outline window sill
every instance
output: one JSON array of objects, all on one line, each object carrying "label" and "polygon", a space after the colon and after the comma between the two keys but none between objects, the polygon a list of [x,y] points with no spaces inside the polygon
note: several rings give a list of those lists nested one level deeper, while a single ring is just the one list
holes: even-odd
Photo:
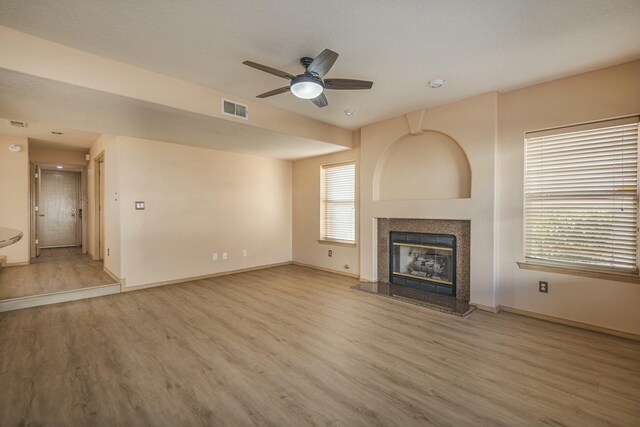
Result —
[{"label": "window sill", "polygon": [[630,274],[583,269],[552,265],[527,262],[517,262],[520,269],[540,271],[562,274],[568,275],[594,278],[606,280],[635,283],[640,283],[640,276],[636,274]]},{"label": "window sill", "polygon": [[343,246],[352,247],[356,247],[356,242],[337,240],[329,240],[319,239],[317,243],[331,245]]}]

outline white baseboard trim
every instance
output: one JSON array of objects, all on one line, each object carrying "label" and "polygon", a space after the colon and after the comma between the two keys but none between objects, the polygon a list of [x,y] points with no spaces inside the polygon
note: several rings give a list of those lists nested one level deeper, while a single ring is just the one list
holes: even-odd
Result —
[{"label": "white baseboard trim", "polygon": [[503,311],[551,322],[593,331],[607,334],[638,341],[640,341],[640,335],[618,330],[576,321],[561,318],[507,306],[499,305],[499,311]]},{"label": "white baseboard trim", "polygon": [[295,265],[303,267],[315,269],[340,275],[345,276],[352,278],[358,279],[360,278],[359,274],[349,273],[341,271],[335,270],[330,269],[317,266],[293,261],[292,264]]},{"label": "white baseboard trim", "polygon": [[0,268],[5,267],[20,266],[29,265],[31,261],[18,262],[8,263],[7,260],[7,256],[0,256]]},{"label": "white baseboard trim", "polygon": [[4,312],[46,305],[97,297],[102,296],[116,294],[120,293],[120,284],[111,284],[88,288],[31,296],[9,299],[0,301],[0,312]]},{"label": "white baseboard trim", "polygon": [[122,292],[128,292],[146,289],[156,287],[170,285],[187,282],[200,280],[235,274],[259,270],[293,264],[291,261],[284,262],[271,264],[252,267],[204,275],[199,276],[195,276],[172,280],[147,284],[132,286],[126,286],[126,278],[119,279],[123,285]]},{"label": "white baseboard trim", "polygon": [[121,284],[121,280],[113,273],[103,265],[103,271],[113,279],[116,283]]},{"label": "white baseboard trim", "polygon": [[500,307],[494,307],[476,303],[474,302],[469,302],[469,305],[475,306],[477,309],[493,313],[497,313],[500,311]]}]

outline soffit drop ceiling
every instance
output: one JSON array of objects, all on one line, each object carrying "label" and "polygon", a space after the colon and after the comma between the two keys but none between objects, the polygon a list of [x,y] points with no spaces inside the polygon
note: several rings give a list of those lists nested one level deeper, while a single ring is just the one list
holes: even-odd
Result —
[{"label": "soffit drop ceiling", "polygon": [[[52,129],[67,131],[84,141],[85,147],[89,147],[88,139],[101,133],[107,133],[233,152],[290,160],[332,153],[348,149],[343,146],[297,137],[174,108],[68,84],[45,79],[7,70],[0,69],[0,116],[12,120],[22,120],[28,123],[57,123],[57,127]],[[13,130],[6,120],[0,120],[0,133],[37,138],[36,145],[74,149],[71,138],[45,138],[48,126]]]},{"label": "soffit drop ceiling", "polygon": [[[257,94],[285,85],[287,81],[242,65],[242,60],[252,60],[296,74],[302,71],[297,61],[300,56],[314,56],[327,47],[341,54],[328,76],[373,80],[374,86],[372,91],[328,91],[329,107],[319,109],[286,93],[261,102],[338,126],[350,129],[421,108],[427,108],[495,90],[504,91],[629,61],[640,57],[640,2],[636,0],[605,1],[601,0],[486,0],[438,1],[434,0],[313,2],[308,0],[280,0],[276,2],[231,0],[208,0],[137,2],[86,0],[3,0],[0,4],[0,24],[69,46],[250,99]],[[445,87],[437,90],[429,89],[426,82],[439,77],[446,79]],[[348,117],[341,112],[348,107],[356,108],[356,115]]]},{"label": "soffit drop ceiling", "polygon": [[[9,123],[12,119],[4,119],[0,118],[0,135],[6,135],[30,138],[30,146],[34,146],[48,148],[59,148],[69,150],[86,152],[96,140],[100,135],[94,132],[84,131],[49,124],[32,122],[27,122],[27,126],[23,128],[13,126]],[[51,133],[58,132],[63,133],[60,135]],[[0,106],[4,103],[0,99]],[[0,83],[0,89],[4,85]]]}]

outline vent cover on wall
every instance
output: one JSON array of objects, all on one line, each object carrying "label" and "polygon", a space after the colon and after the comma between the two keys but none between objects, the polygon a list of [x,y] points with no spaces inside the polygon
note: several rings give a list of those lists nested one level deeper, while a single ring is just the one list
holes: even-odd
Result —
[{"label": "vent cover on wall", "polygon": [[23,121],[11,120],[10,121],[11,126],[13,126],[21,128],[25,128],[27,127],[27,123]]},{"label": "vent cover on wall", "polygon": [[231,115],[239,118],[248,119],[248,106],[230,101],[223,98],[222,112],[227,115]]}]

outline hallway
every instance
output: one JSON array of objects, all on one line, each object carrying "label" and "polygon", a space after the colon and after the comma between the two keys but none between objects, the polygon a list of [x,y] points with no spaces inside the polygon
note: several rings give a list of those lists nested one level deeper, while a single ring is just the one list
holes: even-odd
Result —
[{"label": "hallway", "polygon": [[80,248],[55,248],[53,249],[41,249],[41,257],[32,259],[30,265],[7,267],[2,269],[0,276],[0,300],[47,294],[58,292],[87,288],[115,283],[115,280],[103,271],[103,265],[101,261],[93,261],[89,256],[82,253]]}]

